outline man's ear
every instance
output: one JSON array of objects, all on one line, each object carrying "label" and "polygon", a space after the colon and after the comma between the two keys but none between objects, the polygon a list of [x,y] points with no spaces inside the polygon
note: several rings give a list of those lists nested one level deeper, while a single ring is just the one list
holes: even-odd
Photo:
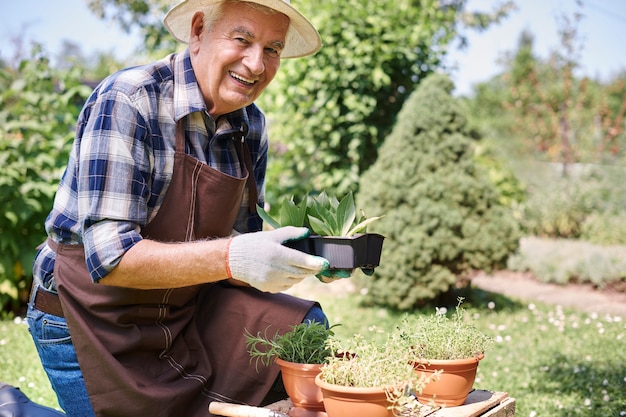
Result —
[{"label": "man's ear", "polygon": [[189,44],[191,48],[195,42],[199,42],[200,36],[203,32],[205,30],[203,18],[204,18],[204,12],[198,11],[193,15],[191,25],[191,31],[189,39]]}]

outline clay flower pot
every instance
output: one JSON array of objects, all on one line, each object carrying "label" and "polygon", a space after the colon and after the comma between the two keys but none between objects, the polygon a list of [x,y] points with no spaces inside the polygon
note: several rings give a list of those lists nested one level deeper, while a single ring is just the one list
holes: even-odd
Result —
[{"label": "clay flower pot", "polygon": [[326,383],[320,374],[316,377],[315,382],[321,389],[323,396],[323,401],[328,417],[393,417],[393,411],[389,408],[391,405],[383,388],[369,388],[351,387]]},{"label": "clay flower pot", "polygon": [[285,389],[294,406],[290,413],[290,417],[326,417],[321,389],[315,384],[315,378],[320,372],[322,364],[305,364],[290,362],[277,358],[276,362],[279,366],[281,370],[282,378]]},{"label": "clay flower pot", "polygon": [[474,358],[454,360],[420,360],[415,363],[416,372],[421,373],[422,377],[430,378],[436,370],[443,370],[438,381],[436,378],[424,386],[422,393],[417,395],[419,402],[425,404],[433,402],[437,405],[449,407],[463,405],[473,386],[475,379],[479,362],[485,356],[482,354]]}]

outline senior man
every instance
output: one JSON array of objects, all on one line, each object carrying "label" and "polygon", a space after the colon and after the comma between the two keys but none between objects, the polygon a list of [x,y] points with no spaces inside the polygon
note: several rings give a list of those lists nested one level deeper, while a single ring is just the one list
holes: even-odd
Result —
[{"label": "senior man", "polygon": [[283,242],[307,236],[308,229],[288,227],[265,232],[254,207],[263,203],[268,144],[265,118],[254,102],[275,76],[282,58],[306,56],[317,52],[322,44],[317,29],[286,0],[185,0],[170,9],[163,22],[174,38],[189,44],[186,50],[153,63],[120,71],[103,80],[87,101],[78,119],[75,141],[46,226],[48,238],[37,254],[28,320],[35,345],[63,410],[71,417],[108,416],[205,416],[210,401],[224,401],[257,405],[265,403],[278,375],[277,366],[256,370],[249,362],[243,331],[284,330],[305,320],[326,320],[318,304],[281,293],[305,277],[327,272],[327,260],[284,247]]}]

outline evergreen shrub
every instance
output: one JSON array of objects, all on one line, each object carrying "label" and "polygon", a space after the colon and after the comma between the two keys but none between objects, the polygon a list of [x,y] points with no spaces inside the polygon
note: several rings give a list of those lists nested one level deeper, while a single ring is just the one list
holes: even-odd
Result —
[{"label": "evergreen shrub", "polygon": [[497,191],[473,160],[472,142],[465,113],[459,101],[450,95],[454,86],[447,76],[436,74],[425,79],[403,106],[393,130],[381,147],[378,159],[361,178],[357,202],[366,212],[379,213],[385,217],[371,226],[373,230],[386,236],[380,267],[372,277],[365,281],[368,287],[366,301],[406,311],[421,306],[449,289],[460,278],[474,270],[489,270],[504,267],[509,256],[518,249],[520,234],[519,227],[511,212],[500,203]]}]

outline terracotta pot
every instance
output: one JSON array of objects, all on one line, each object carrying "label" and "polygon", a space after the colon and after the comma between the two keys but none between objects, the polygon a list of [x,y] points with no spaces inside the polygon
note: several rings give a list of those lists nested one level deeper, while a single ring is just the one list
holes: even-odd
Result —
[{"label": "terracotta pot", "polygon": [[422,373],[422,377],[431,377],[435,370],[444,370],[440,375],[439,380],[434,380],[425,385],[422,393],[418,395],[418,401],[424,404],[428,404],[432,401],[439,406],[458,406],[463,405],[473,386],[475,379],[479,362],[484,356],[482,354],[474,358],[457,360],[432,360],[428,361],[424,360],[415,363],[416,371]]},{"label": "terracotta pot", "polygon": [[328,417],[358,417],[362,416],[373,417],[393,417],[393,411],[387,407],[391,405],[387,398],[385,391],[381,388],[368,388],[350,387],[330,384],[325,382],[320,374],[316,377],[315,382],[321,389],[324,403]]},{"label": "terracotta pot", "polygon": [[319,364],[303,364],[290,362],[280,359],[276,359],[276,363],[280,366],[282,378],[285,389],[294,406],[294,410],[290,411],[290,416],[296,417],[323,417],[327,415],[324,413],[324,404],[321,389],[315,384],[315,378],[320,372],[323,365]]}]

